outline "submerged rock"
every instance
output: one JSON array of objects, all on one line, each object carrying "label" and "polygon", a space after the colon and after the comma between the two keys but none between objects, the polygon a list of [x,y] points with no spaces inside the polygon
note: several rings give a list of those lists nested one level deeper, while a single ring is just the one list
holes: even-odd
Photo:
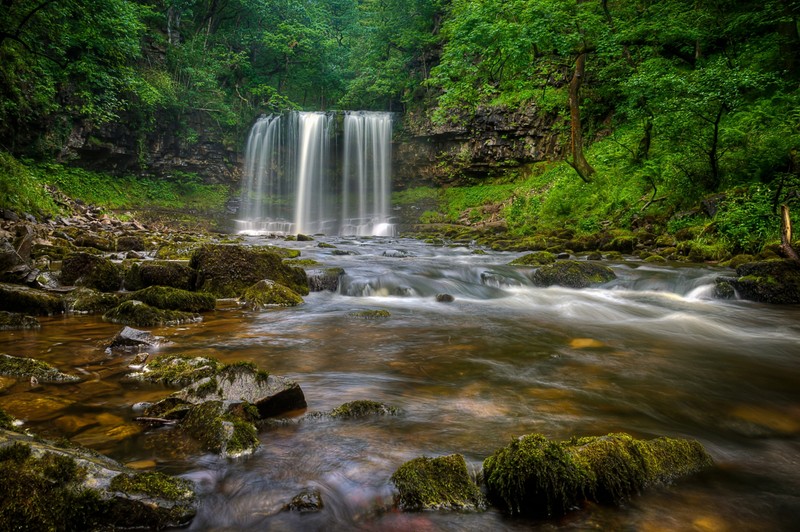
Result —
[{"label": "submerged rock", "polygon": [[104,257],[94,255],[87,253],[75,253],[66,257],[62,264],[60,281],[64,285],[77,285],[96,289],[106,293],[119,290],[122,285],[122,275],[120,267]]},{"label": "submerged rock", "polygon": [[63,373],[45,362],[37,360],[31,358],[17,357],[5,354],[0,354],[0,375],[27,378],[34,378],[41,383],[61,383],[76,382],[80,380],[79,377]]},{"label": "submerged rock", "polygon": [[301,295],[308,295],[307,277],[303,269],[285,265],[280,255],[270,250],[255,249],[237,245],[205,245],[193,253],[189,264],[197,273],[195,286],[197,290],[208,292],[220,298],[230,298],[237,297],[248,287],[264,279],[269,279],[287,287]]},{"label": "submerged rock", "polygon": [[348,313],[348,316],[353,318],[372,319],[387,318],[391,316],[390,312],[386,310],[381,309],[379,310],[367,310],[355,311]]},{"label": "submerged rock", "polygon": [[311,512],[317,512],[322,510],[324,506],[320,490],[307,488],[294,497],[292,499],[289,503],[285,505],[284,509],[290,511],[294,511],[302,513]]},{"label": "submerged rock", "polygon": [[7,330],[39,329],[41,326],[38,320],[34,317],[23,314],[4,311],[0,311],[0,331]]},{"label": "submerged rock", "polygon": [[594,285],[602,284],[616,279],[616,275],[611,268],[594,262],[582,262],[570,260],[565,260],[542,266],[533,273],[532,278],[535,285],[544,287],[556,285],[572,288],[584,288]]},{"label": "submerged rock", "polygon": [[688,440],[661,438],[647,441],[634,439],[626,434],[610,434],[606,436],[578,438],[560,442],[549,440],[539,434],[532,434],[515,440],[483,461],[483,474],[489,500],[508,513],[541,516],[561,515],[578,506],[585,500],[616,505],[652,485],[667,484],[678,478],[698,472],[711,466],[712,460],[699,442]]},{"label": "submerged rock", "polygon": [[273,281],[269,280],[262,280],[244,290],[240,300],[249,310],[262,310],[271,306],[296,306],[303,303],[303,298],[295,292],[289,288]]},{"label": "submerged rock", "polygon": [[124,528],[160,529],[187,525],[196,514],[197,504],[193,486],[190,482],[155,472],[137,473],[108,458],[76,447],[64,448],[34,437],[0,429],[0,477],[4,478],[0,486],[0,529],[53,530],[92,530]]},{"label": "submerged rock", "polygon": [[143,302],[135,300],[129,300],[122,303],[104,314],[103,319],[111,322],[125,325],[142,326],[171,326],[200,321],[202,321],[201,317],[195,314],[180,311],[160,309],[150,306]]},{"label": "submerged rock", "polygon": [[107,348],[114,350],[133,350],[154,348],[158,346],[161,342],[160,338],[155,336],[149,332],[140,330],[125,326],[111,341]]},{"label": "submerged rock", "polygon": [[399,492],[395,499],[401,509],[409,511],[432,510],[483,511],[486,507],[486,500],[478,487],[469,475],[464,458],[460,453],[436,458],[420,457],[405,463],[390,477]]},{"label": "submerged rock", "polygon": [[387,405],[385,403],[369,400],[356,400],[341,405],[330,412],[330,417],[336,419],[348,419],[365,417],[370,416],[382,416],[387,415],[394,416],[400,413],[399,409],[395,407]]},{"label": "submerged rock", "polygon": [[736,269],[736,277],[723,277],[717,283],[717,295],[724,297],[730,297],[730,291],[720,286],[723,282],[731,287],[740,298],[774,304],[795,304],[800,303],[800,264],[790,260],[771,260],[760,262],[754,262],[742,264]]},{"label": "submerged rock", "polygon": [[63,299],[59,296],[44,291],[13,284],[4,283],[0,283],[0,310],[38,315],[52,315],[64,313],[65,305]]},{"label": "submerged rock", "polygon": [[158,309],[175,310],[193,313],[204,312],[214,310],[216,305],[216,299],[212,294],[194,292],[170,287],[160,286],[151,286],[130,294],[129,299],[140,301]]}]

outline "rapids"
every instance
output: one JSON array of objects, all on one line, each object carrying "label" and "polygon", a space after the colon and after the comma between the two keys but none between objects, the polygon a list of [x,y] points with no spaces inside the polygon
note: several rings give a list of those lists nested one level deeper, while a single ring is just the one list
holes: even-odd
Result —
[{"label": "rapids", "polygon": [[[469,247],[434,247],[408,238],[319,238],[314,242],[278,242],[302,250],[302,257],[345,269],[339,292],[312,293],[299,308],[246,312],[230,301],[195,325],[152,330],[169,340],[158,352],[215,356],[224,361],[247,360],[297,381],[305,392],[310,411],[327,410],[354,399],[373,399],[402,408],[403,415],[348,421],[310,421],[262,431],[262,448],[252,457],[228,460],[199,452],[188,442],[177,441],[168,429],[144,429],[133,422],[132,403],[160,398],[170,392],[158,386],[121,382],[131,356],[111,357],[102,345],[121,328],[91,316],[45,317],[40,331],[0,332],[0,352],[43,359],[85,379],[75,385],[31,385],[1,380],[0,405],[45,437],[67,437],[121,460],[185,477],[197,483],[201,507],[189,530],[586,530],[792,530],[800,513],[800,307],[711,299],[712,280],[724,271],[710,266],[652,265],[632,260],[611,264],[619,279],[602,287],[581,290],[532,287],[528,269],[506,265],[522,253],[492,252],[477,254]],[[476,473],[483,458],[518,436],[538,431],[551,439],[619,431],[644,439],[663,435],[700,440],[717,462],[713,470],[637,496],[620,508],[591,506],[552,522],[506,517],[494,510],[479,514],[425,512],[406,514],[393,510],[390,476],[401,463],[418,456],[462,453]],[[280,508],[305,487],[320,490],[325,506],[318,514],[283,513]],[[369,320],[350,317],[351,311],[388,309],[390,318]],[[341,255],[316,245],[322,240],[334,244]],[[436,302],[437,293],[455,296],[452,303]],[[263,237],[247,237],[248,243],[276,243]]]}]

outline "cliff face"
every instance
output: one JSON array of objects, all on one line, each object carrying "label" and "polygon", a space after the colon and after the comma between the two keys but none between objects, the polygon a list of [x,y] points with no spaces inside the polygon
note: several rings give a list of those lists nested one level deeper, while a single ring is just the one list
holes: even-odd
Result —
[{"label": "cliff face", "polygon": [[393,174],[396,189],[419,185],[439,185],[458,182],[466,179],[486,177],[505,169],[513,168],[536,162],[562,159],[563,151],[559,138],[560,127],[564,122],[556,115],[543,113],[533,105],[516,109],[480,108],[473,116],[454,125],[437,126],[416,114],[410,113],[403,118],[402,128],[395,142],[393,156]]},{"label": "cliff face", "polygon": [[240,147],[226,140],[218,128],[208,124],[202,115],[185,118],[190,130],[198,132],[189,139],[177,132],[186,130],[170,119],[159,121],[153,132],[144,133],[128,126],[124,118],[118,121],[95,126],[80,123],[74,126],[60,156],[66,159],[77,159],[79,166],[102,171],[123,174],[147,174],[157,176],[165,176],[177,171],[198,174],[205,183],[237,184],[241,177]]}]

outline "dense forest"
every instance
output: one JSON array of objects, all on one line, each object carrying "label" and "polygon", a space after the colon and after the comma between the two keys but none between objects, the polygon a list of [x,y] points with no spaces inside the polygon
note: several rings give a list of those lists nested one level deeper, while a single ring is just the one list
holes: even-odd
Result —
[{"label": "dense forest", "polygon": [[[764,243],[778,238],[780,204],[797,202],[800,137],[800,2],[793,0],[742,1],[554,0],[110,0],[6,0],[0,7],[0,191],[3,208],[49,212],[36,187],[48,181],[72,195],[117,178],[144,188],[155,203],[186,190],[219,203],[226,192],[176,171],[167,182],[157,176],[107,178],[56,163],[70,164],[64,150],[74,132],[121,122],[146,151],[146,136],[159,128],[172,127],[183,143],[197,142],[201,122],[236,149],[256,115],[288,109],[384,109],[425,122],[429,128],[467,126],[480,111],[526,109],[547,117],[559,135],[561,160],[545,164],[504,164],[478,180],[453,168],[452,188],[413,188],[396,194],[397,203],[434,199],[440,203],[422,221],[455,222],[465,215],[475,223],[486,217],[481,206],[497,203],[513,236],[566,226],[581,233],[613,227],[632,229],[646,217],[672,231],[695,225],[693,237],[722,243],[701,258],[718,259],[726,252],[760,252]],[[704,198],[714,204],[704,212],[694,209]]]}]

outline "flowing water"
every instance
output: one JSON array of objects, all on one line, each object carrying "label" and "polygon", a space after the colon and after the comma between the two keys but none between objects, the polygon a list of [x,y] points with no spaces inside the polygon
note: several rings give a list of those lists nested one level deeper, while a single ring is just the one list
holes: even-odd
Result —
[{"label": "flowing water", "polygon": [[[1,379],[0,407],[25,420],[30,428],[48,437],[67,437],[138,467],[152,467],[193,480],[200,491],[200,510],[189,530],[716,530],[793,530],[800,512],[800,308],[710,299],[710,287],[721,271],[711,267],[659,266],[630,261],[611,264],[619,278],[604,287],[580,290],[532,287],[529,269],[506,266],[518,253],[475,254],[467,247],[434,247],[412,240],[388,238],[356,239],[330,238],[337,250],[316,247],[318,242],[286,243],[328,266],[341,266],[346,272],[339,292],[312,293],[300,307],[249,313],[228,302],[200,323],[152,331],[169,341],[158,352],[215,356],[225,361],[249,360],[272,372],[294,378],[305,392],[310,411],[328,410],[350,400],[372,399],[400,407],[403,415],[346,421],[315,420],[264,430],[261,449],[251,457],[231,460],[204,453],[168,429],[142,428],[133,421],[132,403],[157,399],[169,392],[160,386],[126,383],[122,378],[132,357],[105,354],[103,344],[121,328],[94,317],[43,318],[41,331],[0,332],[0,352],[40,358],[85,378],[78,384],[36,386]],[[492,509],[484,513],[403,513],[393,510],[390,476],[400,464],[415,457],[462,453],[475,472],[484,458],[515,437],[537,432],[556,439],[623,431],[644,439],[665,435],[702,441],[716,462],[711,470],[666,487],[653,488],[619,507],[590,506],[558,520],[542,521],[506,517]],[[320,490],[325,506],[320,513],[304,514],[282,511],[281,506],[306,487]],[[390,318],[369,320],[350,317],[351,311],[388,309]],[[452,303],[435,302],[440,292],[455,296]]]}]

